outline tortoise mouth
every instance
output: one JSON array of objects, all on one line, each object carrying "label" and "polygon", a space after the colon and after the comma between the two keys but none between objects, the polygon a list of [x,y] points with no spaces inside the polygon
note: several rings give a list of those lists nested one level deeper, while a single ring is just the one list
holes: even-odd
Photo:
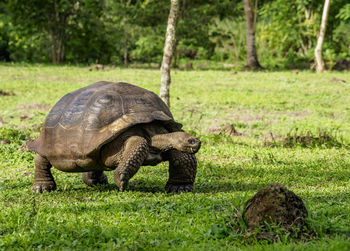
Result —
[{"label": "tortoise mouth", "polygon": [[186,152],[194,154],[198,152],[201,146],[201,141],[199,139],[195,138],[194,137],[195,142],[190,145],[186,147]]}]

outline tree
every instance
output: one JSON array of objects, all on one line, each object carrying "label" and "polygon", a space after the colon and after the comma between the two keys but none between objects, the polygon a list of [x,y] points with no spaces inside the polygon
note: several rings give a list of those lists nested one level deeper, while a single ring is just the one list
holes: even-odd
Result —
[{"label": "tree", "polygon": [[[79,26],[84,26],[82,22],[92,16],[89,12],[97,12],[101,9],[99,0],[82,0],[78,1],[60,0],[48,0],[44,1],[40,0],[18,0],[14,1],[9,1],[9,10],[15,25],[19,25],[28,31],[33,31],[33,33],[40,33],[44,38],[49,37],[51,61],[54,63],[59,63],[64,61],[67,41],[72,37],[72,31],[77,30]],[[85,32],[79,34],[80,36],[85,38]]]},{"label": "tree", "polygon": [[170,96],[169,92],[171,80],[170,72],[171,62],[172,57],[174,53],[176,38],[175,36],[177,23],[178,13],[178,0],[171,0],[170,13],[169,11],[168,23],[166,33],[162,64],[161,65],[161,79],[160,98],[164,101],[166,105],[170,107]]},{"label": "tree", "polygon": [[58,63],[63,62],[65,50],[65,43],[67,32],[67,26],[70,18],[79,8],[79,2],[54,0],[43,1],[35,0],[18,0],[10,3],[10,7],[16,23],[23,25],[27,29],[35,27],[40,31],[42,30],[46,31],[50,38],[51,56],[52,63]]},{"label": "tree", "polygon": [[246,67],[251,68],[262,68],[258,60],[257,55],[255,37],[256,12],[257,6],[257,1],[259,0],[255,0],[255,4],[256,8],[254,12],[251,0],[243,0],[245,17],[246,25],[246,35],[247,57],[247,63]]},{"label": "tree", "polygon": [[325,67],[324,66],[324,62],[322,58],[322,47],[325,35],[326,28],[328,15],[329,10],[330,0],[325,0],[323,11],[321,24],[320,33],[317,40],[317,44],[315,50],[315,56],[316,68],[316,72],[320,73],[324,71]]}]

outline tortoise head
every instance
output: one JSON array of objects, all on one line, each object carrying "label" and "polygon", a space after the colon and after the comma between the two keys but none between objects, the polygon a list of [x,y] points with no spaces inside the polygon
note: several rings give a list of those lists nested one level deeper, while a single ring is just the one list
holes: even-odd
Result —
[{"label": "tortoise head", "polygon": [[172,134],[173,142],[173,146],[174,148],[183,152],[194,154],[195,153],[200,149],[201,145],[201,141],[197,138],[185,132],[182,131],[178,132],[170,133]]}]

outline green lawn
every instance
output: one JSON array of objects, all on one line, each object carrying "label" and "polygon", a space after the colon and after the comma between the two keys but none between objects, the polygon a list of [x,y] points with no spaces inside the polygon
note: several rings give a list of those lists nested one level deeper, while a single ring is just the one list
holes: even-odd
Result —
[{"label": "green lawn", "polygon": [[[100,80],[129,82],[159,93],[160,70],[117,69],[106,71],[89,71],[88,67],[0,64],[0,172],[0,250],[23,249],[68,249],[180,250],[350,250],[350,73],[325,73],[320,75],[310,72],[293,73],[289,71],[277,72],[185,71],[172,71],[171,109],[176,120],[183,123],[185,129],[199,137],[203,143],[198,155],[198,170],[194,193],[184,194],[165,194],[164,189],[167,178],[167,163],[154,167],[143,167],[132,180],[128,191],[121,193],[113,183],[112,172],[107,172],[110,185],[88,188],[81,180],[81,174],[71,174],[52,169],[58,188],[55,192],[38,195],[30,191],[33,180],[33,153],[18,151],[25,140],[38,136],[39,128],[50,108],[66,93]],[[303,199],[309,211],[308,223],[316,234],[312,239],[295,240],[282,237],[274,243],[254,243],[236,222],[235,214],[258,190],[271,182],[280,182]],[[233,125],[239,133],[230,136],[223,128],[228,124]]]}]

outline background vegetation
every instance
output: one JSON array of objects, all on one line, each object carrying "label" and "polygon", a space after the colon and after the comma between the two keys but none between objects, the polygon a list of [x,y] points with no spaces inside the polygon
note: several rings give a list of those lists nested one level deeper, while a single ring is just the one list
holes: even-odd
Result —
[{"label": "background vegetation", "polygon": [[[168,0],[81,0],[77,1],[55,0],[42,1],[36,0],[5,0],[0,2],[0,60],[18,62],[60,62],[90,64],[95,63],[121,65],[126,63],[160,65],[164,44],[164,39],[170,4]],[[238,65],[245,64],[245,33],[243,5],[241,0],[195,0],[187,1],[181,1],[179,24],[177,28],[176,63],[183,67],[187,61],[200,60],[211,60]],[[271,68],[309,68],[313,61],[313,53],[320,24],[323,2],[318,0],[258,0],[256,36],[259,60],[263,66]],[[328,68],[332,68],[338,59],[350,59],[350,5],[347,0],[333,0],[331,4],[324,47],[324,55]],[[209,68],[207,64],[199,63],[194,67]]]},{"label": "background vegetation", "polygon": [[[0,143],[0,249],[64,249],[183,250],[350,250],[350,193],[349,189],[350,151],[350,113],[349,106],[350,77],[348,73],[323,73],[322,78],[315,78],[315,74],[310,72],[243,72],[233,73],[229,71],[174,71],[171,100],[174,117],[188,130],[200,138],[204,144],[198,154],[198,171],[194,194],[164,194],[164,188],[167,178],[167,163],[155,167],[143,167],[132,180],[129,191],[120,193],[113,183],[112,172],[107,172],[111,184],[92,188],[83,185],[80,174],[69,174],[52,169],[58,186],[58,191],[37,195],[30,191],[33,181],[33,153],[21,152],[20,147],[25,141],[38,135],[42,123],[50,108],[64,94],[102,79],[110,81],[126,81],[159,92],[159,70],[116,69],[90,72],[88,67],[79,67],[6,64],[0,66]],[[281,182],[303,199],[309,211],[308,224],[314,232],[299,239],[282,232],[275,232],[276,241],[257,242],[250,236],[240,216],[242,206],[257,190],[272,182]]]},{"label": "background vegetation", "polygon": [[[0,60],[8,63],[0,63],[0,250],[26,249],[187,250],[350,250],[350,195],[349,186],[350,120],[349,73],[325,72],[319,77],[308,71],[248,72],[240,71],[246,60],[245,26],[242,0],[182,0],[177,29],[176,53],[172,63],[180,68],[172,71],[171,109],[177,121],[183,123],[186,130],[200,138],[203,143],[198,155],[198,171],[194,193],[182,194],[164,194],[164,188],[167,178],[167,162],[155,167],[143,167],[132,180],[128,191],[120,193],[113,183],[112,172],[107,172],[111,184],[91,188],[84,185],[79,174],[69,174],[52,169],[59,189],[51,193],[35,194],[30,191],[33,181],[34,166],[32,153],[24,151],[21,146],[26,140],[38,137],[41,126],[49,110],[64,94],[100,80],[129,82],[159,93],[159,69],[163,52],[165,33],[170,4],[168,0],[2,0],[0,4]],[[260,63],[269,69],[312,68],[314,50],[320,23],[323,2],[315,0],[254,0],[257,5],[256,41]],[[241,216],[243,205],[257,190],[272,182],[281,182],[303,199],[309,211],[307,234],[300,236],[286,233],[277,227],[272,230],[273,239],[258,242],[248,230]],[[350,5],[347,0],[332,0],[323,49],[328,69],[335,68],[340,61],[350,69]]]}]

